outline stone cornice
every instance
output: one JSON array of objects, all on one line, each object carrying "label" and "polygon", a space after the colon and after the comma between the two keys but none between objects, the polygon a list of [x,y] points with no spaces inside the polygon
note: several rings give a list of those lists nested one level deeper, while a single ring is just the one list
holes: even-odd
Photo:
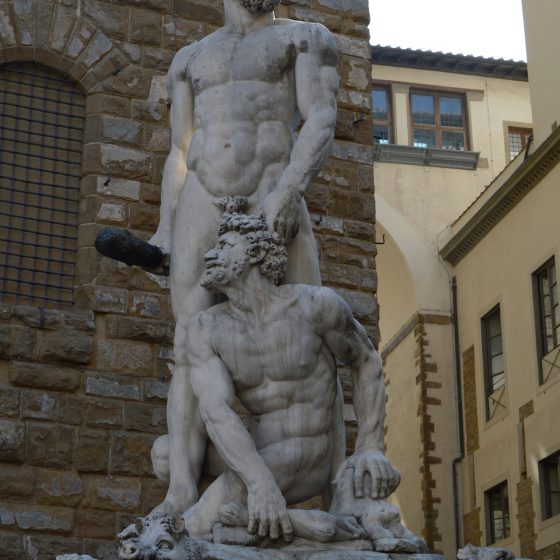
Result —
[{"label": "stone cornice", "polygon": [[[547,174],[560,162],[560,127],[537,149],[534,154],[517,169],[504,183],[501,187],[494,192],[482,206],[451,239],[440,251],[441,256],[454,266],[462,260],[523,198],[527,194],[542,181]],[[491,186],[480,196],[485,197]],[[465,216],[469,214],[467,209]]]}]

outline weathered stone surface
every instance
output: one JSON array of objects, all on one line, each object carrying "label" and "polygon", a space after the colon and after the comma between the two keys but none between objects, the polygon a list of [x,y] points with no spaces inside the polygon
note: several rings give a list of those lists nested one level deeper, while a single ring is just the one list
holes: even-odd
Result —
[{"label": "weathered stone surface", "polygon": [[118,477],[112,477],[95,480],[92,486],[92,493],[91,504],[93,508],[115,511],[125,511],[134,512],[139,510],[141,494],[141,482],[135,479]]},{"label": "weathered stone surface", "polygon": [[131,11],[130,22],[130,41],[145,45],[160,45],[162,40],[162,20],[161,15],[147,10],[141,10],[135,9]]},{"label": "weathered stone surface", "polygon": [[67,508],[61,508],[36,506],[31,509],[15,511],[15,517],[18,527],[23,530],[44,531],[59,533],[71,533],[73,524],[73,513],[71,509]]},{"label": "weathered stone surface", "polygon": [[119,402],[113,402],[101,400],[92,400],[88,402],[85,420],[86,424],[93,427],[110,427],[117,428],[122,426],[122,415],[123,405]]},{"label": "weathered stone surface", "polygon": [[60,422],[73,425],[78,425],[82,423],[85,417],[86,405],[85,399],[81,396],[65,395],[59,395],[59,415],[58,417]]},{"label": "weathered stone surface", "polygon": [[22,535],[4,532],[0,532],[0,558],[19,560],[23,552],[23,539]]},{"label": "weathered stone surface", "polygon": [[111,451],[110,472],[114,474],[133,476],[152,476],[152,469],[150,454],[152,445],[156,436],[151,436],[121,432],[112,432],[110,445]]},{"label": "weathered stone surface", "polygon": [[84,5],[84,15],[90,19],[110,37],[117,39],[127,39],[128,31],[128,22],[129,16],[128,9],[112,4],[108,4],[95,0],[85,0]]},{"label": "weathered stone surface", "polygon": [[115,538],[116,530],[116,521],[114,513],[97,509],[83,509],[81,508],[75,511],[75,518],[76,536],[83,537],[105,539]]},{"label": "weathered stone surface", "polygon": [[139,199],[140,181],[135,181],[123,179],[118,179],[107,176],[99,176],[97,179],[97,193],[101,195],[105,195],[137,201]]},{"label": "weathered stone surface", "polygon": [[144,389],[144,400],[158,400],[162,401],[167,399],[169,388],[169,382],[158,379],[145,379],[143,383]]},{"label": "weathered stone surface", "polygon": [[24,390],[22,393],[22,418],[28,418],[48,420],[55,420],[58,412],[58,396],[54,393],[49,393],[42,391]]},{"label": "weathered stone surface", "polygon": [[132,378],[124,378],[121,376],[97,375],[88,375],[85,382],[85,391],[87,394],[105,397],[138,400],[140,399],[140,383]]},{"label": "weathered stone surface", "polygon": [[20,411],[20,390],[6,385],[0,385],[0,416],[7,417],[19,417]]},{"label": "weathered stone surface", "polygon": [[72,538],[65,536],[44,536],[26,535],[24,538],[25,551],[24,552],[24,560],[52,560],[58,555],[69,553],[73,553],[77,550],[81,549],[82,543],[80,539]]},{"label": "weathered stone surface", "polygon": [[23,466],[2,465],[0,479],[0,499],[10,501],[19,501],[33,497],[36,476],[35,470],[29,467]]},{"label": "weathered stone surface", "polygon": [[167,431],[166,414],[166,410],[165,406],[156,406],[138,403],[125,403],[124,408],[124,428],[128,430],[134,430],[144,432],[150,432],[163,434]]},{"label": "weathered stone surface", "polygon": [[36,493],[39,503],[52,505],[77,506],[82,498],[84,489],[80,475],[70,471],[46,470],[39,470],[37,476],[37,488]]},{"label": "weathered stone surface", "polygon": [[86,364],[92,360],[93,354],[93,339],[90,334],[74,329],[65,329],[60,331],[44,332],[39,345],[39,358],[48,361],[77,362],[75,363]]},{"label": "weathered stone surface", "polygon": [[26,447],[27,459],[30,464],[47,467],[60,468],[71,468],[74,445],[74,430],[69,427],[57,425],[30,424],[27,426],[27,443]]},{"label": "weathered stone surface", "polygon": [[57,391],[75,391],[81,385],[81,371],[78,369],[28,362],[19,362],[15,361],[10,363],[9,370],[9,377],[11,382],[16,385],[33,388],[47,389]]},{"label": "weathered stone surface", "polygon": [[107,332],[110,337],[137,341],[141,341],[161,343],[164,342],[171,343],[173,339],[173,324],[169,322],[151,320],[128,317],[108,317],[107,324]]},{"label": "weathered stone surface", "polygon": [[161,295],[138,292],[131,294],[130,298],[131,300],[129,310],[131,314],[141,316],[139,317],[156,319],[161,316],[162,308],[162,297]]},{"label": "weathered stone surface", "polygon": [[13,462],[23,462],[25,455],[25,427],[23,423],[4,420],[0,420],[0,461]]},{"label": "weathered stone surface", "polygon": [[148,375],[152,372],[153,364],[153,350],[151,346],[147,344],[139,342],[131,342],[115,340],[100,340],[97,345],[97,367],[104,370],[135,374],[141,376]]},{"label": "weathered stone surface", "polygon": [[103,430],[82,429],[78,431],[74,465],[77,470],[83,472],[106,472],[109,464],[109,440],[107,432]]}]

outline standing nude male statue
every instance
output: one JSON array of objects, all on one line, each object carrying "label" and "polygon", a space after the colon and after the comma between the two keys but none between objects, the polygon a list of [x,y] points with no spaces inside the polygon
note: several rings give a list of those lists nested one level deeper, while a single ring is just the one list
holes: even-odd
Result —
[{"label": "standing nude male statue", "polygon": [[[322,25],[275,19],[273,9],[279,0],[224,0],[225,25],[199,42],[181,49],[174,58],[168,74],[168,89],[171,101],[172,147],[164,169],[160,225],[150,242],[170,254],[171,297],[176,326],[174,343],[175,367],[168,398],[168,416],[170,459],[170,485],[162,511],[184,511],[196,502],[207,438],[205,426],[198,411],[191,385],[187,351],[188,325],[192,316],[216,303],[216,297],[200,286],[204,254],[215,244],[221,210],[214,204],[219,197],[241,195],[248,199],[249,211],[264,210],[270,227],[286,240],[290,259],[285,281],[319,285],[320,279],[316,247],[303,195],[326,159],[334,134],[339,79],[336,70],[337,55],[333,38]],[[302,119],[304,124],[296,135]]]}]

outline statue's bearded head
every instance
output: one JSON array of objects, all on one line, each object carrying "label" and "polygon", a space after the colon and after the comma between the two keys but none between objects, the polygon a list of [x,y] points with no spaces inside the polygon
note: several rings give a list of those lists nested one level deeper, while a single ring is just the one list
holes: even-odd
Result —
[{"label": "statue's bearded head", "polygon": [[265,12],[269,12],[273,11],[276,5],[280,3],[280,0],[240,0],[241,5],[251,13]]},{"label": "statue's bearded head", "polygon": [[201,285],[209,289],[220,290],[220,286],[225,286],[241,276],[251,266],[258,266],[261,273],[275,284],[278,284],[285,271],[287,263],[287,252],[283,242],[279,235],[268,230],[266,221],[263,216],[249,215],[237,211],[236,205],[240,201],[236,200],[233,204],[230,202],[220,222],[219,238],[215,247],[205,255],[205,271]]}]

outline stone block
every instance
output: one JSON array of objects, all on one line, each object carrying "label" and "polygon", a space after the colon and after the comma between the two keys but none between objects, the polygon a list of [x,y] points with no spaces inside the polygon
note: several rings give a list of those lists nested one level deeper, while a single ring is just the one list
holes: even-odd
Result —
[{"label": "stone block", "polygon": [[55,8],[54,0],[44,0],[41,2],[35,2],[35,44],[39,46],[42,45],[46,45],[49,43],[50,35]]},{"label": "stone block", "polygon": [[0,324],[0,358],[5,360],[10,359],[11,349],[11,326],[8,324]]},{"label": "stone block", "polygon": [[48,393],[43,391],[27,390],[22,390],[22,418],[26,418],[48,420],[55,420],[57,417],[58,401],[56,393]]},{"label": "stone block", "polygon": [[[97,115],[88,119],[87,128],[88,132],[86,141],[96,142],[106,142],[136,146],[141,146],[143,139],[143,124],[137,121],[115,116],[103,115]],[[135,188],[137,195],[139,183]]]},{"label": "stone block", "polygon": [[131,476],[152,476],[152,468],[150,455],[155,435],[134,434],[125,432],[112,432],[110,446],[111,450],[110,461],[110,473]]},{"label": "stone block", "polygon": [[131,228],[151,232],[155,232],[159,222],[160,212],[158,207],[143,203],[134,203],[130,205],[130,215],[129,224]]},{"label": "stone block", "polygon": [[162,41],[162,16],[151,11],[138,9],[132,9],[130,17],[130,41],[136,43],[143,45],[152,45],[159,46]]},{"label": "stone block", "polygon": [[26,506],[30,509],[24,509],[21,505],[15,513],[15,517],[18,527],[23,530],[40,531],[45,531],[51,533],[71,533],[73,526],[73,513],[71,509],[67,508],[36,506]]},{"label": "stone block", "polygon": [[84,15],[93,22],[110,37],[115,39],[126,40],[128,35],[129,11],[126,7],[118,6],[113,3],[109,4],[96,0],[84,0],[83,5]]},{"label": "stone block", "polygon": [[167,491],[157,479],[144,479],[142,483],[142,511],[151,511],[164,501]]},{"label": "stone block", "polygon": [[89,42],[95,33],[95,29],[93,25],[84,19],[80,18],[77,22],[65,50],[65,56],[73,60],[77,58],[82,52],[85,47]]},{"label": "stone block", "polygon": [[147,101],[135,99],[132,102],[132,116],[134,119],[156,123],[167,123],[167,105],[163,102]]},{"label": "stone block", "polygon": [[60,422],[73,425],[78,425],[82,423],[85,417],[86,405],[86,401],[82,396],[66,395],[59,395],[59,415],[58,417]]},{"label": "stone block", "polygon": [[109,176],[101,176],[97,178],[97,187],[96,191],[98,194],[120,198],[134,201],[138,201],[140,197],[139,195],[141,182],[137,181],[113,178]]},{"label": "stone block", "polygon": [[110,539],[115,537],[116,533],[116,519],[114,513],[97,509],[84,509],[80,508],[75,511],[75,516],[76,536],[101,539]]},{"label": "stone block", "polygon": [[85,383],[85,390],[86,394],[110,398],[140,400],[140,382],[132,378],[125,378],[121,376],[103,375],[91,374],[87,376]]},{"label": "stone block", "polygon": [[23,423],[4,420],[0,420],[0,461],[11,462],[23,462],[25,455],[25,427]]},{"label": "stone block", "polygon": [[91,362],[93,355],[93,338],[90,334],[74,329],[64,329],[60,331],[48,332],[43,333],[39,346],[39,359],[47,361],[52,361],[73,362],[83,364]]},{"label": "stone block", "polygon": [[82,429],[78,431],[74,465],[77,470],[81,472],[106,472],[109,464],[108,436],[106,431],[101,430]]},{"label": "stone block", "polygon": [[119,402],[113,402],[101,400],[92,400],[88,402],[85,418],[85,421],[88,426],[97,427],[110,427],[117,428],[122,426],[123,405]]},{"label": "stone block", "polygon": [[150,90],[151,80],[151,76],[147,71],[139,72],[136,66],[131,65],[124,68],[116,74],[109,77],[103,82],[103,88],[109,93],[114,93],[139,99],[147,99]]},{"label": "stone block", "polygon": [[128,293],[125,289],[102,286],[89,285],[78,288],[76,296],[76,303],[82,306],[89,305],[94,311],[102,313],[126,313],[127,307]]},{"label": "stone block", "polygon": [[18,40],[19,44],[28,46],[33,44],[34,36],[34,4],[33,0],[13,0],[13,7],[14,17],[16,24],[16,28],[18,36]]},{"label": "stone block", "polygon": [[165,127],[146,127],[145,132],[145,144],[150,151],[159,152],[167,154],[171,147],[171,133],[169,128]]},{"label": "stone block", "polygon": [[179,46],[193,43],[198,41],[208,34],[208,26],[191,18],[187,19],[179,17],[167,16],[163,16],[163,32],[162,47],[177,51]]},{"label": "stone block", "polygon": [[99,32],[87,46],[78,59],[77,64],[82,64],[88,69],[92,67],[103,58],[106,54],[110,52],[113,47],[112,41],[103,33]]},{"label": "stone block", "polygon": [[36,496],[39,503],[43,504],[76,507],[80,502],[83,497],[84,491],[84,487],[80,476],[74,472],[70,471],[48,470],[39,470],[37,474],[37,485]]},{"label": "stone block", "polygon": [[107,332],[109,337],[138,341],[161,343],[171,343],[173,339],[173,324],[169,322],[129,317],[108,317],[107,324]]},{"label": "stone block", "polygon": [[66,536],[50,536],[26,535],[24,538],[24,560],[52,560],[58,555],[69,553],[73,553],[77,550],[81,550],[83,540]]},{"label": "stone block", "polygon": [[373,271],[356,267],[333,263],[323,262],[320,264],[321,270],[321,276],[326,284],[329,284],[352,289],[359,288],[375,292],[377,287],[377,278]]},{"label": "stone block", "polygon": [[66,426],[42,424],[33,424],[29,423],[27,429],[27,444],[26,446],[27,458],[29,464],[47,467],[67,469],[71,467],[74,447],[74,430]]},{"label": "stone block", "polygon": [[[104,93],[92,93],[87,96],[86,105],[86,114],[91,115],[97,114],[112,115],[127,118],[131,117],[131,100],[120,96],[111,95]],[[133,118],[137,119],[134,115]]]},{"label": "stone block", "polygon": [[51,34],[51,42],[50,46],[52,50],[59,52],[63,51],[69,39],[76,20],[76,10],[63,6],[59,4],[55,8],[54,15],[53,28],[57,31]]},{"label": "stone block", "polygon": [[21,326],[12,325],[11,330],[11,334],[10,357],[17,359],[27,359],[32,360],[37,357],[37,331],[33,329]]},{"label": "stone block", "polygon": [[140,510],[141,487],[141,481],[135,479],[120,477],[106,477],[93,481],[91,492],[91,506],[98,509],[114,511],[121,511],[136,512]]},{"label": "stone block", "polygon": [[147,46],[144,48],[143,65],[148,68],[160,71],[167,71],[175,55],[176,51]]},{"label": "stone block", "polygon": [[84,539],[84,552],[95,558],[98,558],[104,560],[118,560],[117,545],[113,534],[110,540],[92,539]]},{"label": "stone block", "polygon": [[0,416],[16,418],[20,416],[20,390],[6,385],[0,385]]},{"label": "stone block", "polygon": [[223,8],[219,0],[176,0],[176,13],[178,17],[188,19],[193,21],[205,23],[215,26],[219,26],[223,25]]},{"label": "stone block", "polygon": [[27,362],[19,362],[15,361],[10,363],[9,370],[9,379],[14,385],[40,389],[48,389],[58,391],[74,391],[78,389],[81,383],[81,371],[77,369]]},{"label": "stone block", "polygon": [[155,294],[137,292],[133,292],[130,296],[130,302],[129,311],[132,315],[136,315],[145,318],[157,319],[161,316],[162,306],[162,296]]},{"label": "stone block", "polygon": [[36,477],[34,469],[26,466],[22,466],[2,465],[0,480],[0,499],[8,501],[22,501],[30,499],[34,495],[35,481]]},{"label": "stone block", "polygon": [[345,220],[344,225],[344,230],[346,234],[350,237],[366,239],[366,240],[373,241],[375,240],[375,228],[374,224],[370,223],[361,222],[352,220]]},{"label": "stone block", "polygon": [[84,166],[86,173],[113,175],[120,178],[135,180],[136,179],[150,181],[152,177],[152,159],[150,155],[140,151],[110,144],[97,144],[93,145],[86,145]]},{"label": "stone block", "polygon": [[139,342],[132,342],[116,340],[99,340],[97,346],[97,368],[111,371],[135,374],[141,376],[147,376],[151,374],[153,369],[153,350],[151,345]]},{"label": "stone block", "polygon": [[124,408],[124,428],[127,430],[132,430],[162,434],[167,432],[166,413],[166,406],[156,406],[148,404],[134,403],[125,403]]},{"label": "stone block", "polygon": [[0,531],[0,558],[3,558],[7,560],[20,560],[23,553],[23,536],[21,535],[10,533]]},{"label": "stone block", "polygon": [[169,382],[163,381],[159,379],[154,379],[148,378],[143,381],[144,386],[144,390],[143,394],[145,400],[153,401],[162,401],[166,400],[169,390]]},{"label": "stone block", "polygon": [[332,187],[329,192],[329,204],[328,209],[329,215],[361,221],[373,223],[375,220],[375,203],[373,197],[367,194],[340,189]]}]

